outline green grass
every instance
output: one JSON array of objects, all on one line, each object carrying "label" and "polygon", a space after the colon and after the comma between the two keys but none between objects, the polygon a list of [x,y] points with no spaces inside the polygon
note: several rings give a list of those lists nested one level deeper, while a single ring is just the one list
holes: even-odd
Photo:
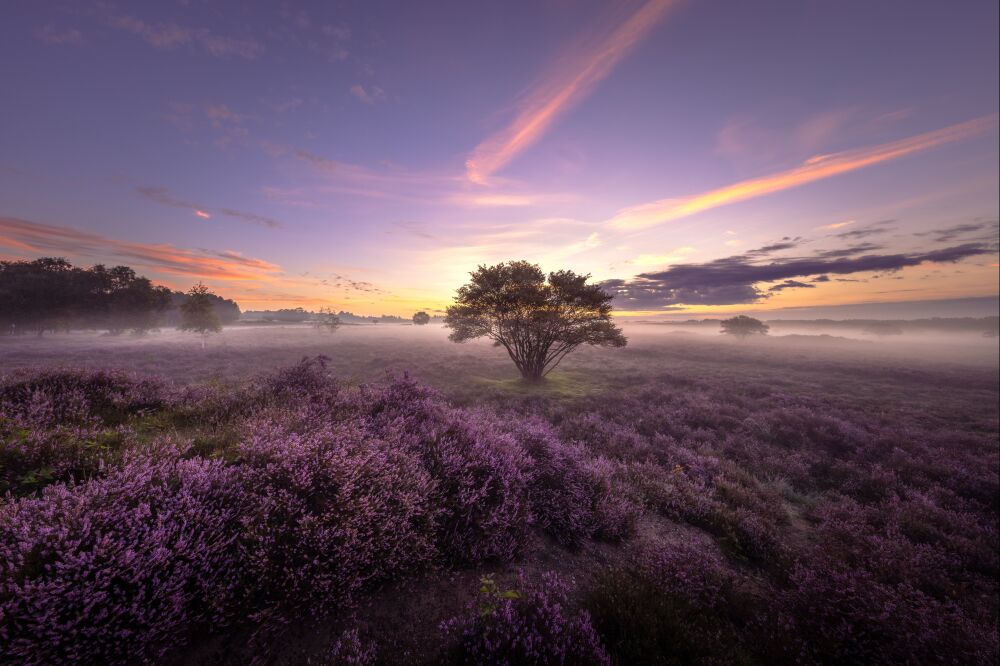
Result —
[{"label": "green grass", "polygon": [[555,398],[577,398],[603,390],[604,386],[602,382],[595,381],[593,377],[583,373],[568,371],[566,372],[554,372],[540,382],[530,382],[518,377],[501,379],[484,377],[472,377],[472,388],[480,390],[484,389],[498,394],[521,397],[528,396],[541,396]]}]

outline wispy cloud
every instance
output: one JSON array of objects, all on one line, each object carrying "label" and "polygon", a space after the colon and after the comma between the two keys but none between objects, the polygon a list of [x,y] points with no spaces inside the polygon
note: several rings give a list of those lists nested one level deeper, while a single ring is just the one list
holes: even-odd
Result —
[{"label": "wispy cloud", "polygon": [[108,238],[94,233],[66,227],[38,223],[11,217],[0,217],[0,246],[41,254],[71,257],[121,261],[163,274],[193,278],[242,281],[270,280],[280,274],[280,267],[269,262],[230,251],[220,252],[179,248],[169,244],[152,244],[131,242]]},{"label": "wispy cloud", "polygon": [[240,57],[246,59],[254,59],[262,49],[261,44],[251,38],[240,39],[216,34],[205,28],[193,28],[172,22],[150,23],[136,17],[127,15],[116,15],[108,17],[108,23],[113,27],[140,37],[148,44],[158,49],[169,50],[188,45],[197,45],[205,52],[211,55],[221,57]]},{"label": "wispy cloud", "polygon": [[[142,197],[161,205],[187,210],[196,216],[203,219],[210,219],[212,208],[204,205],[175,197],[165,188],[146,186],[138,186],[135,191]],[[222,216],[233,218],[270,228],[279,228],[283,226],[279,221],[265,216],[229,208],[220,208],[215,211]]]},{"label": "wispy cloud", "polygon": [[629,230],[646,228],[692,215],[718,207],[766,195],[928,150],[946,144],[983,134],[996,125],[997,115],[990,115],[930,132],[868,148],[815,156],[795,168],[774,174],[742,181],[716,189],[686,197],[663,199],[622,209],[608,223],[615,228]]},{"label": "wispy cloud", "polygon": [[220,208],[219,213],[225,216],[249,222],[270,228],[279,228],[283,226],[279,221],[265,216],[236,210],[229,208]]},{"label": "wispy cloud", "polygon": [[790,128],[765,127],[752,118],[736,117],[727,120],[716,136],[716,152],[742,166],[773,164],[778,160],[793,156],[807,155],[823,149],[834,136],[842,135],[857,113],[857,108],[837,108],[815,114]]},{"label": "wispy cloud", "polygon": [[836,230],[855,224],[857,220],[847,220],[845,221],[837,222],[824,225],[816,228],[822,230]]},{"label": "wispy cloud", "polygon": [[516,116],[510,124],[478,145],[466,161],[467,179],[477,183],[482,183],[540,138],[559,115],[588,95],[599,82],[604,79],[631,49],[642,40],[676,3],[671,0],[649,0],[600,41],[573,57],[569,57],[549,76],[528,90],[519,102]]},{"label": "wispy cloud", "polygon": [[945,228],[914,234],[918,236],[933,236],[937,242],[951,242],[963,237],[967,240],[972,236],[971,240],[996,242],[998,230],[998,220],[977,220],[970,223],[960,224]]},{"label": "wispy cloud", "polygon": [[386,99],[385,93],[380,87],[372,85],[366,87],[359,83],[351,86],[349,90],[350,94],[363,103],[369,105],[373,105]]},{"label": "wispy cloud", "polygon": [[849,239],[859,239],[882,234],[887,233],[895,228],[893,225],[896,220],[881,220],[870,224],[863,228],[857,229],[835,234],[836,238]]},{"label": "wispy cloud", "polygon": [[162,205],[176,208],[188,210],[196,215],[200,212],[204,213],[203,207],[197,204],[177,198],[170,194],[167,189],[163,188],[148,186],[140,186],[135,188],[137,193],[144,198]]},{"label": "wispy cloud", "polygon": [[44,43],[52,45],[63,45],[82,46],[84,43],[83,34],[76,28],[59,28],[52,25],[48,24],[37,29],[35,32],[36,37]]}]

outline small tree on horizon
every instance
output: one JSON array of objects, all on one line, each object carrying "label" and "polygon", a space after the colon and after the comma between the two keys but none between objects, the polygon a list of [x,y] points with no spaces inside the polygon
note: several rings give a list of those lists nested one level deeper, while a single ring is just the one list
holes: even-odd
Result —
[{"label": "small tree on horizon", "polygon": [[430,321],[430,317],[425,311],[421,311],[413,314],[412,320],[415,325],[427,325]]},{"label": "small tree on horizon", "polygon": [[180,305],[181,318],[178,330],[197,332],[202,335],[202,349],[205,345],[205,338],[211,333],[219,333],[222,328],[221,322],[213,307],[213,295],[203,283],[199,282],[187,292],[187,300]]},{"label": "small tree on horizon", "polygon": [[339,329],[342,323],[338,314],[331,308],[321,308],[314,317],[313,326],[319,330],[332,333]]},{"label": "small tree on horizon", "polygon": [[522,260],[503,263],[493,266],[480,266],[472,273],[470,282],[459,289],[454,304],[448,307],[444,322],[452,331],[448,339],[459,343],[484,336],[492,340],[495,346],[503,346],[526,381],[540,381],[557,366],[566,355],[581,345],[625,347],[627,340],[611,319],[612,297],[595,284],[586,284],[591,275],[579,275],[567,270],[549,273],[547,277],[538,266]]},{"label": "small tree on horizon", "polygon": [[735,317],[721,321],[721,333],[734,336],[744,340],[751,335],[767,335],[770,327],[759,320],[745,315],[739,315]]}]

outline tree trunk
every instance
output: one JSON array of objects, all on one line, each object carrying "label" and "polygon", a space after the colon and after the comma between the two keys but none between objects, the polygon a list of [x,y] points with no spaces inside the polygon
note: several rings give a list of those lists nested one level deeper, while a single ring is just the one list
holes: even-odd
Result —
[{"label": "tree trunk", "polygon": [[541,373],[536,370],[532,369],[526,369],[522,371],[522,377],[524,381],[532,383],[539,383],[543,381],[543,377]]},{"label": "tree trunk", "polygon": [[537,383],[543,381],[544,377],[544,364],[537,362],[526,362],[521,368],[522,377],[526,382]]}]

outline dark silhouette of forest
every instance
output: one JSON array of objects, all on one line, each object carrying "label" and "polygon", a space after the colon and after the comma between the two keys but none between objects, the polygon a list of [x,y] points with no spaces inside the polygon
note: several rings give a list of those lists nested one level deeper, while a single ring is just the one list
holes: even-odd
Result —
[{"label": "dark silhouette of forest", "polygon": [[[0,261],[0,332],[11,335],[28,334],[43,335],[47,332],[67,332],[73,330],[103,330],[114,336],[129,331],[139,334],[165,326],[176,326],[180,317],[180,308],[190,296],[156,284],[127,266],[106,267],[100,263],[89,268],[78,267],[61,258],[41,258],[30,261]],[[215,313],[223,324],[234,323],[241,316],[237,302],[209,293],[206,297],[210,299]]]}]

